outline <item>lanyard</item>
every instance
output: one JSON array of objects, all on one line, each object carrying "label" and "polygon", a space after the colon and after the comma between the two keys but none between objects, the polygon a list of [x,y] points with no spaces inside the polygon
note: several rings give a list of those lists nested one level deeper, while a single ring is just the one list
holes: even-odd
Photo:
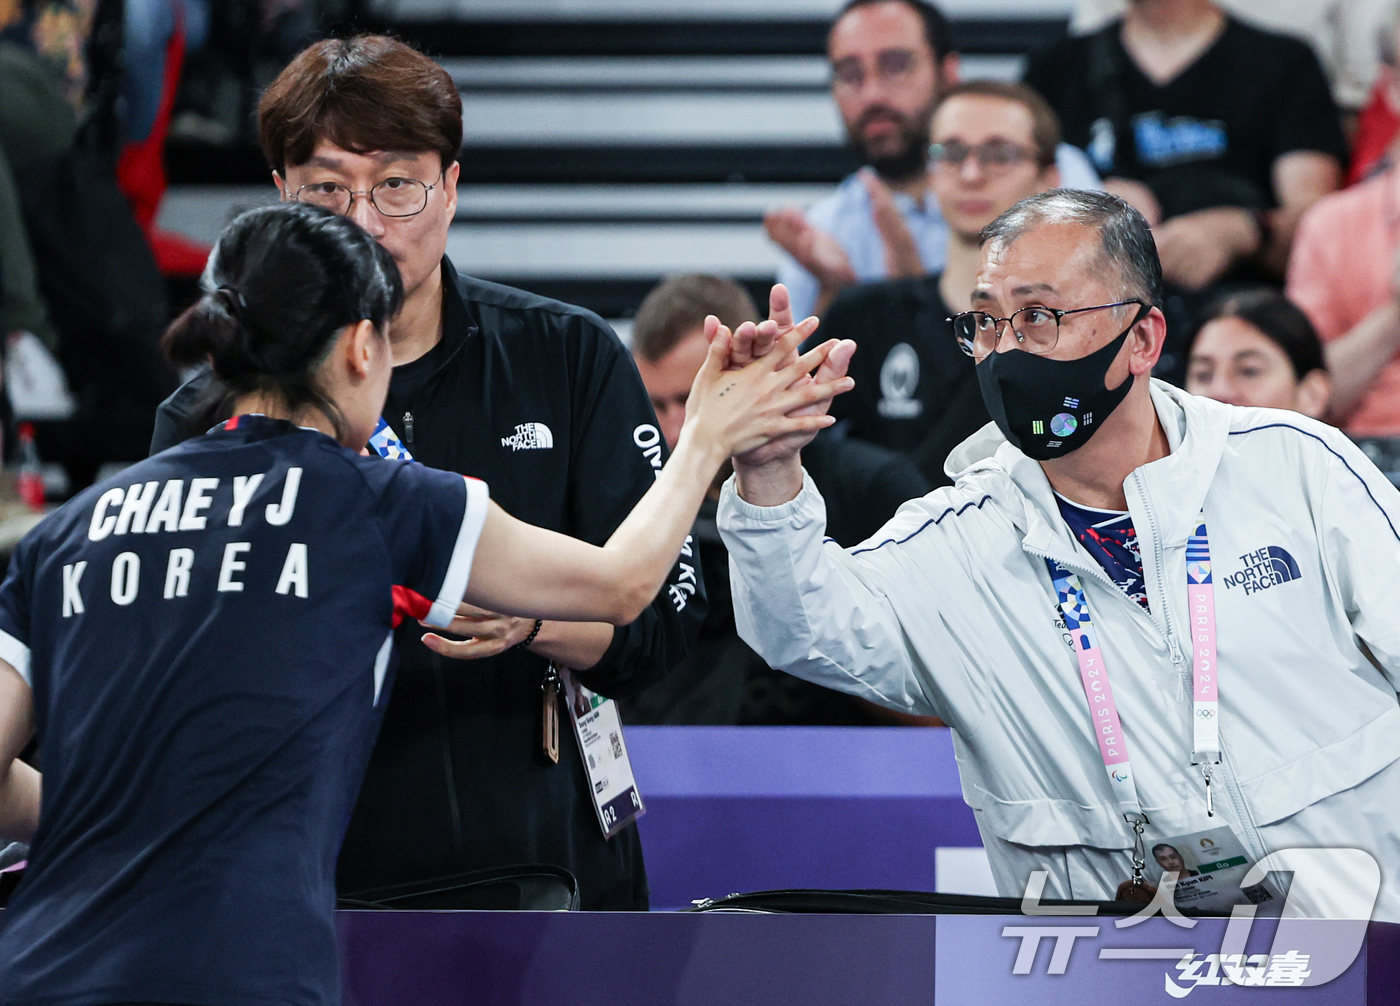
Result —
[{"label": "lanyard", "polygon": [[[1046,559],[1056,592],[1057,602],[1073,644],[1098,746],[1112,790],[1125,819],[1140,836],[1147,819],[1139,802],[1121,722],[1080,577],[1054,559]],[[1211,768],[1220,761],[1218,714],[1218,674],[1216,666],[1216,629],[1209,548],[1203,511],[1187,546],[1187,581],[1193,660],[1193,764],[1201,765],[1206,784],[1207,814],[1212,817]]]},{"label": "lanyard", "polygon": [[369,441],[369,447],[382,457],[392,460],[400,460],[416,463],[412,455],[387,423],[382,415]]},{"label": "lanyard", "polygon": [[1205,521],[1202,512],[1195,532],[1187,541],[1187,585],[1193,659],[1193,748],[1192,763],[1201,765],[1207,786],[1207,810],[1213,817],[1213,810],[1210,805],[1210,766],[1221,762],[1218,711],[1218,676],[1216,646],[1216,627],[1210,554]]}]

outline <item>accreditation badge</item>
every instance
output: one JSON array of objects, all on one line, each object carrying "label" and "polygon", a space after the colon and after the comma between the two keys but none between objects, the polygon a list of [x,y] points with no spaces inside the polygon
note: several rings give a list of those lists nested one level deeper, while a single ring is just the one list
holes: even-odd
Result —
[{"label": "accreditation badge", "polygon": [[646,811],[634,780],[616,703],[583,687],[568,669],[560,669],[560,678],[565,690],[565,700],[589,783],[590,794],[605,837],[610,838]]},{"label": "accreditation badge", "polygon": [[1227,912],[1235,905],[1261,905],[1275,901],[1280,896],[1267,881],[1242,889],[1239,883],[1254,864],[1230,826],[1222,826],[1209,830],[1157,840],[1148,850],[1148,872],[1159,886],[1162,873],[1178,872],[1174,898],[1176,907]]}]

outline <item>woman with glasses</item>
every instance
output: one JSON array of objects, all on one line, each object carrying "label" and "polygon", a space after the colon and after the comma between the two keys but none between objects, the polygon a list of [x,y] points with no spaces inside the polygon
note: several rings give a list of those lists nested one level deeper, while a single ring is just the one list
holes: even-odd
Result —
[{"label": "woman with glasses", "polygon": [[[399,273],[384,248],[346,218],[308,205],[252,210],[229,225],[212,256],[210,290],[170,328],[164,342],[175,363],[209,358],[216,381],[210,396],[231,399],[233,418],[76,496],[20,542],[0,594],[0,834],[33,840],[29,869],[8,909],[0,942],[0,995],[8,1006],[32,1003],[335,1004],[339,989],[333,917],[337,852],[393,681],[394,627],[407,618],[447,626],[463,600],[537,617],[631,621],[650,603],[678,553],[722,460],[782,434],[812,432],[830,419],[787,415],[844,389],[850,380],[800,381],[833,346],[797,358],[795,343],[815,325],[795,326],[774,355],[725,372],[730,333],[720,328],[696,382],[678,447],[645,498],[603,548],[519,522],[490,500],[484,482],[363,452],[379,420],[393,365],[387,330],[403,301]],[[37,730],[45,768],[41,814],[36,774],[14,759]]]}]

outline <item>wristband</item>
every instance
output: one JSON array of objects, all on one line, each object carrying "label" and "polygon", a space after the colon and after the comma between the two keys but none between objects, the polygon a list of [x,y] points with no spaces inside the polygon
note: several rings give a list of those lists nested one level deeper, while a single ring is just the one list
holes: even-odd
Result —
[{"label": "wristband", "polygon": [[514,649],[527,649],[534,641],[538,635],[543,625],[543,620],[537,619],[531,631],[524,640],[512,647]]}]

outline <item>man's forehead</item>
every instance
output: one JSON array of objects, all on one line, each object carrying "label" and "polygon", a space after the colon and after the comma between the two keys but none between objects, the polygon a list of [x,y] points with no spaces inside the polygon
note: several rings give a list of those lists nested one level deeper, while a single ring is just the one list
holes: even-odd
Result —
[{"label": "man's forehead", "polygon": [[436,156],[434,151],[407,151],[383,150],[360,153],[347,150],[328,140],[322,140],[317,145],[304,166],[341,170],[350,169],[367,161],[372,162],[377,168],[397,164],[417,164],[422,158]]},{"label": "man's forehead", "polygon": [[1033,143],[1033,123],[1029,110],[1019,103],[994,96],[963,94],[946,99],[934,114],[930,130],[935,141],[955,135],[960,139],[1002,139],[1020,143]]},{"label": "man's forehead", "polygon": [[[1046,282],[1028,282],[1019,284],[1006,291],[1013,298],[1017,298],[1041,296],[1060,296],[1062,292],[1055,284]],[[992,287],[995,281],[994,277],[989,276],[985,278],[979,275],[978,284],[972,295],[973,300],[987,300],[993,296]]]},{"label": "man's forehead", "polygon": [[1098,273],[1102,271],[1101,239],[1095,229],[1076,223],[1053,222],[1033,225],[1009,242],[993,238],[984,244],[973,296],[983,300],[995,297],[1073,296],[1086,287],[1099,285]]},{"label": "man's forehead", "polygon": [[834,61],[861,53],[873,45],[879,48],[899,47],[916,48],[926,45],[922,21],[913,8],[900,0],[885,0],[885,2],[863,5],[850,11],[833,24],[828,37],[828,56]]}]

